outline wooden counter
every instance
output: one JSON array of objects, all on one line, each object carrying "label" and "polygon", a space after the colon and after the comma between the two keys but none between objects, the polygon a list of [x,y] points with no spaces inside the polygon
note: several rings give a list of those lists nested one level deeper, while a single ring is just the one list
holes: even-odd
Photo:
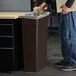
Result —
[{"label": "wooden counter", "polygon": [[26,12],[0,12],[0,19],[15,19],[20,18],[18,17],[24,14],[26,14]]}]

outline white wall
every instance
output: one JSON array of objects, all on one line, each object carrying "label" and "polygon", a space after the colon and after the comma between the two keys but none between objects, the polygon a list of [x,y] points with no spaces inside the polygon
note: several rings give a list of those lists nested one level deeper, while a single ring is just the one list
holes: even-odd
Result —
[{"label": "white wall", "polygon": [[0,11],[31,11],[31,0],[0,0]]}]

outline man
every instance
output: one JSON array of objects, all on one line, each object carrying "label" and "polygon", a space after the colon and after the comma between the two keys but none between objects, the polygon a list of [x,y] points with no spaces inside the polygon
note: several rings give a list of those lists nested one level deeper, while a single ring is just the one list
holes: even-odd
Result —
[{"label": "man", "polygon": [[[73,4],[75,0],[67,0],[67,2],[60,7],[62,10],[61,16],[60,19],[59,32],[61,40],[61,48],[63,59],[63,60],[57,63],[55,63],[55,65],[60,66],[60,65],[63,67],[59,68],[64,71],[69,71],[76,70],[76,12],[75,11],[71,12],[70,13],[70,9]],[[43,10],[47,5],[47,4],[51,3],[51,0],[45,0],[45,2],[44,2],[40,5],[40,9]]]}]

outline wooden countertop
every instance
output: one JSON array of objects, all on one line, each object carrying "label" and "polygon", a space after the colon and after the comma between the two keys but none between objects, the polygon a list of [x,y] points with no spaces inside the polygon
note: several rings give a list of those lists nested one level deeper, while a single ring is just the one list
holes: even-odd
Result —
[{"label": "wooden countertop", "polygon": [[26,14],[26,12],[0,12],[0,19],[15,19],[20,18],[18,17],[24,14]]}]

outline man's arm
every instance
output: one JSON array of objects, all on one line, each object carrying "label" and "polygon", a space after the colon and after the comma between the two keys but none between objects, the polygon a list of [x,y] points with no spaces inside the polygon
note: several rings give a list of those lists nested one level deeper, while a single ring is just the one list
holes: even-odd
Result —
[{"label": "man's arm", "polygon": [[75,0],[67,0],[66,4],[61,6],[62,10],[63,15],[64,14],[68,14],[69,11],[70,13],[70,8],[73,4]]},{"label": "man's arm", "polygon": [[40,8],[40,10],[44,10],[46,8],[44,7],[48,7],[46,6],[51,3],[51,0],[44,0],[44,2],[39,6]]},{"label": "man's arm", "polygon": [[44,1],[48,4],[50,4],[52,0],[46,0]]},{"label": "man's arm", "polygon": [[75,0],[67,0],[66,4],[65,4],[69,9],[71,7]]}]

